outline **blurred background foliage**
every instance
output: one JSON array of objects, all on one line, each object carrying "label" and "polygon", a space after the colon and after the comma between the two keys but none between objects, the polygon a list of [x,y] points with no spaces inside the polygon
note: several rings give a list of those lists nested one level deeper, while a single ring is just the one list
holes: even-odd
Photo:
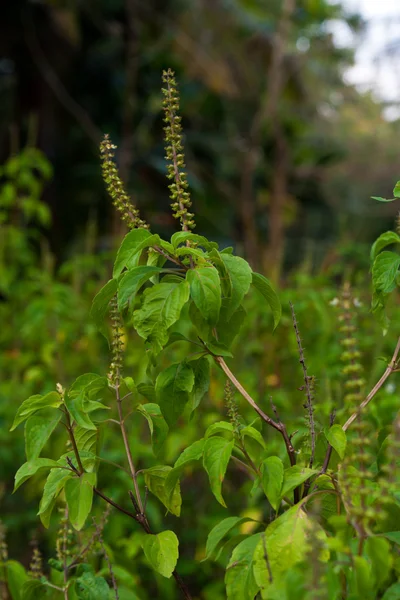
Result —
[{"label": "blurred background foliage", "polygon": [[[52,390],[57,382],[67,385],[84,372],[107,373],[109,359],[107,345],[88,318],[91,299],[110,274],[113,254],[124,232],[103,189],[98,156],[102,134],[107,131],[118,146],[117,156],[122,176],[134,200],[154,231],[169,237],[177,228],[169,209],[162,136],[161,71],[173,67],[180,85],[188,177],[192,190],[198,232],[245,256],[253,267],[278,283],[284,311],[277,333],[271,334],[271,317],[260,310],[257,297],[248,299],[248,318],[239,336],[232,368],[239,380],[267,407],[271,396],[281,415],[298,415],[297,436],[304,435],[302,380],[288,302],[294,302],[311,374],[317,376],[317,417],[326,426],[331,411],[341,403],[340,346],[337,331],[337,312],[330,302],[339,294],[342,281],[350,280],[359,303],[359,330],[368,382],[372,384],[385,365],[377,359],[391,355],[399,316],[395,314],[391,331],[383,338],[369,311],[369,245],[376,235],[392,226],[396,205],[374,205],[370,195],[390,196],[393,183],[399,178],[398,143],[400,121],[386,121],[380,103],[346,83],[345,71],[354,61],[354,47],[337,47],[331,28],[335,23],[345,24],[357,39],[365,25],[360,17],[327,0],[94,0],[16,0],[3,7],[0,25],[0,304],[0,515],[8,530],[10,555],[28,565],[31,552],[28,541],[34,535],[47,558],[53,552],[57,523],[47,532],[39,526],[35,508],[43,481],[38,477],[12,496],[13,477],[24,456],[22,431],[8,433],[17,405],[29,395]],[[149,499],[149,514],[156,528],[174,528],[180,540],[180,572],[200,598],[224,599],[223,570],[215,564],[194,562],[203,557],[206,534],[227,512],[213,500],[203,472],[194,471],[184,481],[182,519],[167,516],[157,499]],[[176,598],[173,583],[153,576],[140,553],[140,531],[114,513],[104,535],[130,598]],[[215,373],[203,408],[189,424],[169,436],[163,458],[168,465],[213,422],[224,418],[223,377]],[[244,511],[237,490],[244,489],[253,516],[263,517],[256,498],[250,495],[252,482],[232,467],[224,484],[232,516]],[[137,414],[130,424],[138,468],[147,468],[159,462],[152,454],[146,422]],[[101,487],[123,504],[130,481],[125,472],[103,463]],[[126,373],[139,382],[144,376],[143,344],[127,333]],[[396,410],[396,387],[389,385],[369,415],[382,425],[391,422]],[[110,462],[125,462],[111,423],[103,444],[102,457]],[[180,349],[172,346],[161,356],[166,365],[179,357]],[[271,454],[281,447],[274,433],[268,432]],[[66,438],[60,433],[59,439],[50,443],[62,448]]]}]

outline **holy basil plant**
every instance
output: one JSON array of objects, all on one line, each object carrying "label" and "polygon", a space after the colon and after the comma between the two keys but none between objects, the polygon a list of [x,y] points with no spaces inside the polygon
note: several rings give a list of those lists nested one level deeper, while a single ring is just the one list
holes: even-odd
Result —
[{"label": "holy basil plant", "polygon": [[[392,516],[399,512],[398,457],[400,421],[371,434],[364,409],[398,365],[399,344],[382,378],[366,396],[356,335],[355,305],[349,286],[345,285],[340,300],[339,330],[343,348],[343,393],[329,419],[319,412],[315,417],[316,378],[308,374],[301,337],[293,305],[291,310],[303,384],[305,419],[299,434],[294,430],[295,418],[286,426],[272,400],[252,397],[231,370],[232,345],[246,319],[246,297],[255,293],[270,317],[271,330],[278,326],[281,316],[281,304],[268,278],[254,271],[243,258],[196,233],[184,164],[177,90],[172,71],[163,75],[167,171],[173,214],[182,228],[167,241],[152,231],[127,196],[114,161],[114,146],[106,135],[101,145],[103,178],[114,205],[129,229],[116,255],[112,277],[94,297],[91,317],[110,344],[112,357],[108,374],[82,374],[68,387],[58,384],[55,391],[30,397],[18,408],[12,430],[24,423],[27,462],[20,467],[15,477],[15,490],[37,473],[47,473],[38,515],[47,528],[54,508],[60,504],[67,507],[66,518],[74,530],[82,532],[92,514],[94,500],[117,510],[141,528],[143,556],[159,577],[175,578],[178,594],[187,599],[199,597],[179,572],[179,541],[174,531],[153,526],[147,510],[147,492],[164,505],[165,511],[178,518],[182,509],[181,480],[196,467],[204,469],[210,486],[209,502],[218,503],[227,514],[204,537],[204,559],[224,565],[226,594],[228,600],[283,600],[400,598],[397,580],[399,569],[392,548],[400,543],[399,523]],[[27,599],[56,590],[67,598],[118,598],[118,578],[111,574],[108,580],[82,564],[84,552],[65,556],[55,565],[65,576],[56,584],[49,574],[38,580],[20,578],[15,598]],[[204,410],[202,400],[210,390],[210,372],[215,367],[226,377],[225,409],[172,464],[163,464],[163,450],[167,437],[191,421],[194,412]],[[99,484],[104,456],[101,433],[111,424],[118,426],[130,481],[125,500],[120,504]],[[386,233],[373,245],[373,278],[376,296],[381,304],[397,283],[400,258],[383,248],[400,240],[395,233]],[[244,509],[249,502],[260,507],[257,515],[229,515],[229,500],[223,486],[228,467],[238,469],[253,481],[250,498],[243,497]],[[132,451],[133,440],[127,417],[133,412],[141,416],[148,425],[156,465],[137,469]],[[143,362],[146,367],[134,378],[124,375],[124,348],[133,330],[144,342]],[[61,426],[68,436],[68,446],[56,457],[42,456],[49,438]],[[182,358],[179,362],[169,360],[171,345],[180,345]],[[242,411],[233,396],[236,391],[254,412]],[[381,447],[378,458],[369,452],[372,436]],[[277,436],[272,446],[270,432]]]}]

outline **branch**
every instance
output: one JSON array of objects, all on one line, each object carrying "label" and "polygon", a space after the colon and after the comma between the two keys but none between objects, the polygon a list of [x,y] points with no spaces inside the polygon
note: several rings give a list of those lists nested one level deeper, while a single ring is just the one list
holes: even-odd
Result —
[{"label": "branch", "polygon": [[295,450],[291,442],[284,423],[275,421],[265,413],[262,410],[243,387],[233,374],[222,357],[213,355],[214,360],[221,368],[236,388],[253,408],[261,418],[262,420],[275,429],[281,434],[284,440],[290,462],[292,466],[296,464],[296,457]]},{"label": "branch", "polygon": [[396,371],[397,364],[398,360],[398,356],[400,351],[400,337],[399,337],[393,356],[388,366],[382,376],[373,388],[365,399],[360,405],[355,413],[354,412],[342,427],[343,431],[346,431],[359,415],[362,410],[366,407],[383,385],[387,379],[392,373]]}]

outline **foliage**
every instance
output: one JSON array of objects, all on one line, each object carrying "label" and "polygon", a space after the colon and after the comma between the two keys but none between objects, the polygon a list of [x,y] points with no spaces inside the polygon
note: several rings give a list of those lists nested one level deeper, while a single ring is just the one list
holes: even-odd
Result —
[{"label": "foliage", "polygon": [[[181,596],[189,599],[201,591],[205,597],[224,597],[221,576],[215,578],[215,589],[192,579],[199,566],[187,568],[185,527],[176,520],[191,517],[194,536],[202,538],[205,575],[212,560],[219,574],[224,569],[225,596],[232,600],[257,598],[308,600],[315,599],[396,597],[398,528],[400,423],[397,404],[383,385],[398,368],[400,341],[385,371],[366,397],[362,354],[365,338],[358,342],[358,318],[365,318],[347,280],[328,317],[324,292],[314,293],[319,284],[304,277],[297,291],[300,308],[308,299],[322,324],[316,328],[313,312],[305,337],[322,337],[322,351],[315,350],[322,372],[320,390],[308,369],[294,305],[284,310],[271,282],[229,249],[191,231],[195,223],[189,209],[180,127],[171,127],[178,115],[179,99],[172,71],[164,72],[167,158],[172,208],[183,229],[168,240],[150,231],[126,194],[112,157],[113,145],[107,136],[101,145],[103,176],[114,203],[130,229],[117,252],[112,277],[94,297],[90,315],[110,344],[111,362],[107,373],[88,372],[29,397],[18,406],[11,430],[24,426],[26,461],[15,474],[15,493],[25,482],[40,489],[39,517],[46,528],[56,507],[62,510],[54,557],[43,574],[38,554],[28,574],[18,562],[9,559],[3,542],[0,559],[1,582],[13,599],[41,597],[90,598],[176,596],[168,581],[173,579]],[[399,241],[392,231],[379,238],[372,249],[373,311],[388,331],[389,349],[393,339],[386,312],[398,284],[399,255],[384,248]],[[278,340],[284,361],[289,357],[291,365],[278,368],[291,383],[290,392],[277,391],[269,405],[264,399],[277,380],[261,381]],[[122,565],[114,562],[108,538],[117,546],[118,532],[132,524],[132,534],[120,555]],[[305,413],[295,401],[293,361],[297,351]],[[207,541],[203,531],[209,505],[214,506]],[[190,483],[203,477],[202,500]],[[141,423],[147,426],[151,435],[141,448]],[[370,403],[379,391],[385,403]],[[106,522],[110,518],[114,531],[107,537]],[[227,419],[222,419],[222,385]],[[336,344],[329,355],[329,340],[336,335]],[[243,368],[247,371],[245,386],[241,382]],[[235,393],[248,403],[239,406]],[[331,396],[323,398],[329,381]],[[330,374],[322,371],[331,360]],[[227,507],[238,514],[226,516]],[[282,299],[293,291],[283,290]]]}]

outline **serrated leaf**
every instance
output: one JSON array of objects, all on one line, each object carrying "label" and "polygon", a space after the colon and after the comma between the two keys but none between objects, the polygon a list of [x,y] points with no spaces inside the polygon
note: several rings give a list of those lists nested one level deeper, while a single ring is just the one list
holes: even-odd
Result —
[{"label": "serrated leaf", "polygon": [[108,387],[108,382],[107,377],[101,376],[97,374],[93,373],[87,373],[78,377],[70,387],[69,386],[68,394],[73,398],[79,395],[83,392],[92,398],[101,391]]},{"label": "serrated leaf", "polygon": [[62,403],[60,395],[56,392],[51,392],[43,396],[41,395],[36,395],[32,396],[23,402],[20,407],[19,407],[10,431],[13,431],[15,428],[29,417],[38,411],[45,408],[58,408]]},{"label": "serrated leaf", "polygon": [[225,298],[222,301],[220,316],[217,326],[217,333],[218,341],[223,344],[228,348],[238,334],[247,314],[243,306],[240,306],[228,320],[227,316],[229,308],[229,299]]},{"label": "serrated leaf", "polygon": [[241,304],[243,299],[248,292],[252,281],[252,270],[247,262],[240,257],[227,254],[222,254],[221,257],[227,269],[231,282],[232,293],[231,293],[229,306],[226,317],[229,320]]},{"label": "serrated leaf", "polygon": [[52,468],[59,467],[59,464],[55,461],[51,459],[45,458],[37,458],[23,464],[18,470],[15,476],[15,484],[13,492],[14,492],[26,481],[31,477],[36,474],[39,470],[47,468],[47,469]]},{"label": "serrated leaf", "polygon": [[215,242],[210,242],[203,236],[189,232],[180,231],[173,234],[171,238],[171,242],[174,248],[176,248],[181,244],[186,243],[186,241],[194,242],[194,243],[203,247],[207,250],[218,248],[218,244]]},{"label": "serrated leaf", "polygon": [[67,480],[65,484],[65,496],[68,507],[68,513],[70,522],[77,531],[81,530],[86,521],[87,518],[91,511],[93,498],[93,488],[96,483],[96,477],[95,473],[84,473],[79,477],[75,477]]},{"label": "serrated leaf", "polygon": [[118,284],[118,304],[119,310],[123,310],[128,304],[133,302],[135,296],[139,290],[150,278],[159,273],[163,272],[163,269],[155,266],[138,266],[129,270],[123,275]]},{"label": "serrated leaf", "polygon": [[194,383],[190,398],[191,411],[193,412],[199,405],[203,397],[208,391],[210,383],[210,364],[207,357],[202,357],[188,362],[194,373]]},{"label": "serrated leaf", "polygon": [[284,475],[284,467],[280,458],[276,456],[271,456],[263,461],[261,467],[261,483],[265,494],[272,507],[277,511],[279,508],[282,494],[281,493]]},{"label": "serrated leaf", "polygon": [[108,314],[110,301],[115,295],[117,291],[117,282],[115,279],[111,279],[102,287],[93,300],[90,312],[90,316],[96,325],[98,329],[107,340],[107,329],[105,321],[106,315]]},{"label": "serrated leaf", "polygon": [[151,234],[148,230],[142,228],[130,231],[124,238],[117,253],[113,270],[113,275],[114,279],[118,278],[125,267],[131,268],[137,265],[139,261],[141,252],[144,248],[155,244],[160,240],[159,236]]},{"label": "serrated leaf", "polygon": [[190,294],[195,304],[202,316],[210,326],[215,326],[218,320],[221,304],[221,286],[218,272],[215,267],[211,266],[203,266],[191,269],[187,273],[187,280],[190,285]]},{"label": "serrated leaf", "polygon": [[[46,480],[43,491],[43,494],[40,502],[38,514],[41,518],[43,524],[48,527],[51,514],[54,504],[54,502],[64,487],[67,480],[75,476],[69,470],[58,468],[59,469],[53,468],[50,472]],[[46,515],[43,522],[43,515]]]},{"label": "serrated leaf", "polygon": [[[296,505],[281,515],[266,528],[264,541],[273,578],[273,585],[278,586],[283,583],[286,572],[295,565],[305,560],[308,555],[308,544],[310,529],[323,546],[327,538],[325,532],[318,524],[310,519],[300,506]],[[255,550],[253,560],[254,564],[253,569],[256,582],[261,589],[262,598],[266,600],[269,598],[269,589],[271,585],[269,572],[266,564],[263,540],[261,538]],[[319,559],[327,562],[330,553],[324,549],[320,552]]]},{"label": "serrated leaf", "polygon": [[155,456],[158,456],[163,448],[166,439],[168,435],[169,429],[165,420],[161,413],[159,405],[154,403],[148,403],[143,405],[139,404],[135,409],[145,417],[148,423],[151,435],[152,446]]},{"label": "serrated leaf", "polygon": [[233,551],[226,570],[225,581],[227,596],[227,600],[253,600],[260,588],[255,579],[253,572],[253,562],[255,551],[261,539],[261,533],[256,533],[243,540]]},{"label": "serrated leaf", "polygon": [[212,328],[208,322],[204,319],[201,313],[193,301],[191,301],[189,307],[189,316],[198,336],[200,337],[202,341],[207,341],[210,337]]},{"label": "serrated leaf", "polygon": [[270,307],[272,312],[274,325],[274,330],[279,323],[281,316],[282,309],[280,301],[271,283],[267,278],[260,274],[252,272],[252,283],[255,288],[263,295]]},{"label": "serrated leaf", "polygon": [[205,342],[205,345],[208,350],[215,356],[219,356],[231,358],[233,357],[233,355],[226,346],[218,342],[214,341],[215,342]]},{"label": "serrated leaf", "polygon": [[219,433],[228,433],[233,437],[234,428],[233,427],[232,423],[224,421],[221,421],[214,423],[209,426],[206,431],[205,436],[206,439],[210,437]]},{"label": "serrated leaf", "polygon": [[392,252],[386,251],[382,251],[376,258],[372,267],[372,279],[374,287],[379,293],[390,293],[396,286],[396,277],[400,264],[400,256]]},{"label": "serrated leaf", "polygon": [[190,398],[190,393],[193,388],[195,379],[194,372],[189,363],[184,362],[174,364],[169,367],[160,373],[157,378],[155,388],[157,400],[163,415],[167,423],[171,427],[175,424],[183,412],[186,405]]},{"label": "serrated leaf", "polygon": [[341,459],[345,458],[344,457],[347,443],[347,438],[345,433],[340,425],[332,425],[329,430],[325,432],[326,439],[330,444],[336,451]]},{"label": "serrated leaf", "polygon": [[185,468],[202,458],[204,450],[205,439],[200,439],[184,450],[181,454],[168,474],[165,483],[165,491],[168,498],[170,498]]},{"label": "serrated leaf", "polygon": [[76,579],[75,586],[75,592],[79,600],[110,600],[110,589],[105,579],[96,575],[90,571],[86,571],[81,576]]},{"label": "serrated leaf", "polygon": [[181,495],[179,481],[175,481],[173,486],[170,484],[166,489],[166,481],[173,468],[169,466],[160,465],[147,469],[143,470],[146,485],[151,492],[161,501],[168,510],[170,512],[176,516],[180,516],[182,500]]},{"label": "serrated leaf", "polygon": [[43,448],[61,419],[61,411],[57,414],[50,414],[38,416],[33,416],[28,419],[25,424],[25,450],[27,461],[29,461],[38,458]]},{"label": "serrated leaf", "polygon": [[393,231],[387,231],[379,236],[372,246],[370,256],[372,263],[378,254],[386,247],[390,245],[400,243],[400,236]]},{"label": "serrated leaf", "polygon": [[247,522],[254,522],[254,519],[247,517],[228,517],[217,524],[209,533],[206,544],[206,555],[203,561],[211,559],[217,559],[225,543],[226,536],[234,529]]},{"label": "serrated leaf", "polygon": [[220,437],[210,437],[205,442],[203,458],[203,465],[208,474],[212,492],[220,504],[226,508],[226,505],[221,492],[222,484],[232,452],[234,444],[234,440],[230,441]]},{"label": "serrated leaf", "polygon": [[142,546],[146,557],[155,571],[167,578],[170,578],[175,569],[179,554],[178,551],[179,542],[174,532],[170,531],[164,531],[156,535],[146,535],[143,541]]},{"label": "serrated leaf", "polygon": [[300,466],[298,465],[294,465],[285,470],[283,484],[282,483],[281,497],[285,496],[307,480],[312,476],[318,474],[319,472],[318,470]]},{"label": "serrated leaf", "polygon": [[97,429],[93,422],[84,409],[84,404],[85,396],[83,391],[79,395],[72,397],[67,393],[65,394],[64,399],[65,404],[69,413],[76,424],[84,429],[96,431]]},{"label": "serrated leaf", "polygon": [[160,283],[155,285],[151,288],[146,289],[143,294],[143,300],[141,308],[133,312],[133,320],[134,326],[139,335],[153,346],[155,353],[159,353],[168,341],[168,335],[167,330],[179,319],[181,311],[183,307],[189,299],[189,288],[186,280],[178,284],[172,283]]}]

